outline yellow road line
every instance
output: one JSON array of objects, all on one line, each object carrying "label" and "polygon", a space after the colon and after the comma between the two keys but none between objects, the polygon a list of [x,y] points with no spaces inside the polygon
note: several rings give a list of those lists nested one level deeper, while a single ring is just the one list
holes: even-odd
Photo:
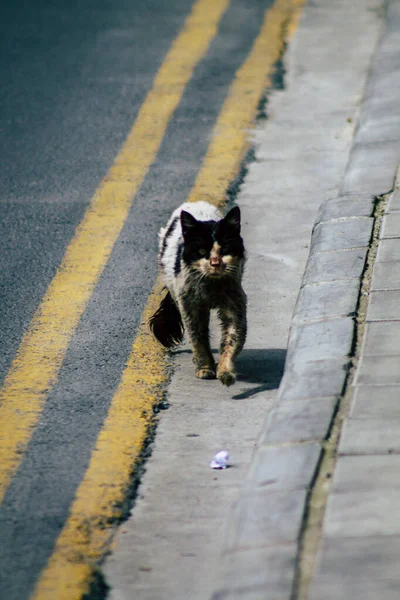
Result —
[{"label": "yellow road line", "polygon": [[[151,420],[152,406],[162,398],[162,384],[168,380],[164,352],[151,336],[146,325],[149,317],[158,305],[161,297],[160,287],[156,287],[149,299],[138,334],[103,428],[100,433],[85,476],[78,489],[67,521],[56,543],[55,550],[41,576],[31,600],[79,600],[88,589],[94,571],[110,546],[113,532],[112,521],[121,517],[121,508],[129,488],[131,475],[141,451]],[[283,43],[282,29],[295,18],[299,0],[278,0],[266,14],[265,22],[249,56],[236,76],[215,128],[213,138],[189,200],[197,200],[200,196],[214,203],[224,203],[226,189],[234,176],[248,147],[247,131],[256,113],[257,105],[266,85],[267,77],[280,53]]]},{"label": "yellow road line", "polygon": [[134,197],[158,151],[171,116],[178,105],[195,66],[204,55],[216,33],[219,22],[231,0],[198,0],[166,56],[126,141],[109,172],[96,192],[55,276],[24,337],[0,391],[0,421],[1,425],[0,444],[0,502],[21,461],[34,427],[38,422],[49,390],[55,383],[69,343],[126,219]]},{"label": "yellow road line", "polygon": [[[147,327],[142,327],[135,341],[118,389],[114,396],[106,421],[100,433],[86,474],[77,491],[68,521],[57,541],[56,548],[44,572],[32,597],[38,600],[78,600],[88,591],[96,564],[110,547],[113,530],[110,524],[121,516],[124,497],[129,486],[132,469],[143,447],[153,415],[153,404],[162,398],[162,386],[166,378],[165,350],[154,340]],[[149,299],[143,317],[144,324],[158,307],[161,290],[156,287]]]},{"label": "yellow road line", "polygon": [[201,169],[198,174],[195,184],[187,201],[205,200],[216,205],[225,204],[227,188],[238,173],[240,166],[250,147],[249,130],[254,121],[258,104],[269,81],[269,76],[283,48],[285,40],[281,30],[285,28],[292,33],[294,24],[297,20],[298,10],[304,0],[277,0],[271,9],[267,11],[262,28],[247,59],[237,73],[229,94],[225,102],[215,127],[209,148]]}]

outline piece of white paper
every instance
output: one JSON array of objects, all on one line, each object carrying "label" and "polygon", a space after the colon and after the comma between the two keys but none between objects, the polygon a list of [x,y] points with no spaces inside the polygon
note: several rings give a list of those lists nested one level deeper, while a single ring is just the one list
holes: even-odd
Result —
[{"label": "piece of white paper", "polygon": [[214,456],[209,466],[213,469],[225,469],[227,466],[227,461],[231,460],[230,459],[230,456],[228,452],[224,450],[223,450],[214,455]]}]

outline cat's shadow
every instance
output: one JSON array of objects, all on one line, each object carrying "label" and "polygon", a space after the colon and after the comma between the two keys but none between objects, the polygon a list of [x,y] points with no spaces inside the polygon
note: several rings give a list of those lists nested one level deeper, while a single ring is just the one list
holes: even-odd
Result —
[{"label": "cat's shadow", "polygon": [[263,391],[277,389],[280,384],[284,370],[286,355],[286,349],[244,349],[240,354],[236,360],[237,378],[237,384],[243,383],[254,383],[259,385],[252,387],[239,394],[231,397],[236,400],[245,399],[255,395]]},{"label": "cat's shadow", "polygon": [[[277,389],[279,386],[283,375],[286,356],[286,349],[244,349],[235,361],[237,372],[237,382],[233,389],[241,383],[250,383],[259,384],[254,387],[247,389],[241,393],[231,396],[235,400],[247,399],[263,391]],[[191,354],[191,350],[185,349],[175,350],[175,354]],[[212,352],[216,355],[216,350]]]}]

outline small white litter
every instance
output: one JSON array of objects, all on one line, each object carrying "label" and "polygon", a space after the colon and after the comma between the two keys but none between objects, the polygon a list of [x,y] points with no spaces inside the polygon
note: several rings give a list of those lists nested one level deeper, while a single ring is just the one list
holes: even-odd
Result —
[{"label": "small white litter", "polygon": [[228,452],[224,450],[223,450],[214,455],[214,456],[209,466],[213,469],[225,469],[227,466],[227,461],[229,461],[231,457],[230,456]]}]

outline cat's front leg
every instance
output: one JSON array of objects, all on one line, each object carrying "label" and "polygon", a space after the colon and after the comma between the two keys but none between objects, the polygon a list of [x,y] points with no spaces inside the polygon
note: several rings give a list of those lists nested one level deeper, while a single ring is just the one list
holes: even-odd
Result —
[{"label": "cat's front leg", "polygon": [[201,379],[215,379],[216,375],[216,365],[211,351],[209,337],[209,330],[210,310],[191,305],[187,303],[183,303],[182,308],[182,314],[186,330],[191,340],[193,351],[193,361],[196,367],[195,376]]},{"label": "cat's front leg", "polygon": [[245,342],[247,329],[246,314],[246,297],[244,293],[239,296],[234,304],[228,307],[221,307],[218,311],[218,315],[220,319],[222,328],[221,349],[220,347],[221,355],[217,370],[217,377],[223,384],[229,386],[235,383],[236,379],[236,374],[234,362],[235,357],[239,354],[243,347]]}]

